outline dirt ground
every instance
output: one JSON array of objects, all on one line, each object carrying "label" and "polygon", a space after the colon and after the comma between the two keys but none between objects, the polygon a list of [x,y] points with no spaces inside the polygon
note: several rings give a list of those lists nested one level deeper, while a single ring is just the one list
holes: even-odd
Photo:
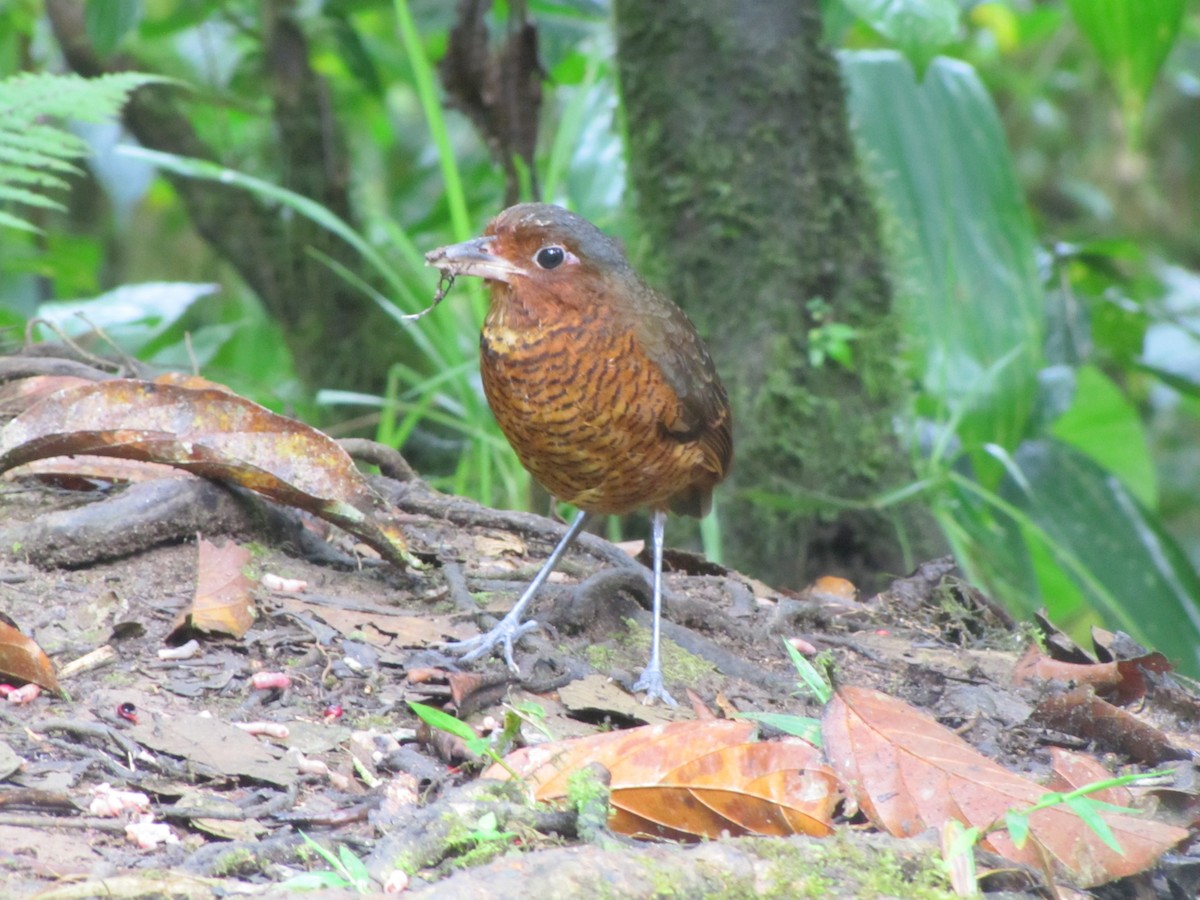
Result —
[{"label": "dirt ground", "polygon": [[[418,481],[374,483],[400,510],[402,524],[426,568],[410,572],[369,559],[338,534],[328,535],[293,511],[192,477],[105,491],[19,480],[0,485],[0,611],[61,667],[106,646],[111,656],[62,680],[63,695],[0,707],[0,895],[21,897],[284,895],[287,878],[331,867],[307,846],[304,835],[364,862],[372,892],[402,889],[416,896],[533,898],[583,895],[638,896],[950,896],[935,835],[900,841],[874,833],[853,808],[842,808],[834,838],[723,838],[692,845],[629,841],[583,824],[578,813],[531,807],[518,796],[484,791],[464,742],[424,728],[406,705],[411,699],[450,710],[483,731],[522,711],[521,741],[748,711],[820,716],[816,702],[799,697],[781,636],[832,656],[837,683],[876,688],[926,711],[992,760],[1036,779],[1047,774],[1050,745],[1090,750],[1115,770],[1177,760],[1177,782],[1159,798],[1195,834],[1196,695],[1168,675],[1154,677],[1131,709],[1168,749],[1142,760],[1116,737],[1038,722],[1033,710],[1061,684],[1013,687],[1013,667],[1031,640],[1033,625],[1012,623],[938,560],[876,597],[847,597],[832,583],[792,595],[678,552],[669,556],[666,674],[680,708],[645,707],[626,691],[645,661],[649,621],[643,565],[606,541],[585,535],[534,607],[542,628],[520,644],[518,679],[495,660],[464,666],[438,648],[443,641],[475,634],[480,617],[506,610],[553,545],[563,526],[537,516],[499,512],[435,492]],[[192,632],[178,623],[194,602],[198,533],[214,544],[233,539],[249,547],[256,620],[240,639]],[[1200,858],[1185,842],[1149,870],[1077,897],[1195,897]],[[101,785],[145,795],[164,842],[140,847],[125,832],[133,811],[106,818],[95,805]],[[1050,896],[1040,875],[992,860],[1009,874],[984,883],[1007,896]],[[252,675],[286,672],[288,687],[254,689]],[[305,583],[303,592],[264,587],[266,573]],[[159,654],[194,638],[198,645],[188,658],[165,659]],[[251,722],[286,727],[254,736],[234,726]],[[516,840],[492,841],[478,832],[497,825]],[[348,896],[346,886],[326,888],[325,896]],[[799,868],[781,877],[785,857]]]}]

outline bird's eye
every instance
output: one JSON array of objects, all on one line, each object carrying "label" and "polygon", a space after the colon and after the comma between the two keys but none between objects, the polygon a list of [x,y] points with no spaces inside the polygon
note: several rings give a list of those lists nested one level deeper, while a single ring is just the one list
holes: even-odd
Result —
[{"label": "bird's eye", "polygon": [[566,257],[566,252],[563,247],[556,245],[552,245],[541,248],[535,255],[534,260],[537,265],[543,269],[548,270],[554,269],[563,263]]}]

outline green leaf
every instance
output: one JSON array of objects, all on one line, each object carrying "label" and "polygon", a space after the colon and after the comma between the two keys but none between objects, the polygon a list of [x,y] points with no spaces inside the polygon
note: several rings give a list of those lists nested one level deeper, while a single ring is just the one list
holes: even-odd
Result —
[{"label": "green leaf", "polygon": [[329,850],[302,831],[300,833],[305,842],[306,846],[317,853],[330,865],[336,868],[339,865],[337,857]]},{"label": "green leaf", "polygon": [[40,304],[38,316],[68,335],[76,336],[99,329],[126,351],[136,354],[173,325],[199,300],[215,292],[218,288],[216,284],[164,282],[122,286],[92,299],[55,301]]},{"label": "green leaf", "polygon": [[940,49],[955,39],[959,28],[960,8],[956,0],[842,0],[845,6],[877,32],[894,43],[910,62],[919,74],[923,73],[928,63]]},{"label": "green leaf", "polygon": [[1186,0],[1067,0],[1072,15],[1098,56],[1117,92],[1123,115],[1135,142],[1140,140],[1142,114],[1144,105],[1162,64],[1176,41],[1182,24]]},{"label": "green leaf", "polygon": [[818,747],[823,746],[820,721],[814,718],[797,716],[787,714],[755,712],[735,713],[735,717],[762,723],[787,734],[803,738]]},{"label": "green leaf", "polygon": [[1017,849],[1022,849],[1028,837],[1029,829],[1028,813],[1026,811],[1008,810],[1005,815],[1005,825],[1013,842]]},{"label": "green leaf", "polygon": [[1120,855],[1125,854],[1107,822],[1100,814],[1096,802],[1085,796],[1067,796],[1065,800],[1066,805],[1079,816],[1082,821],[1108,846]]},{"label": "green leaf", "polygon": [[824,675],[787,640],[783,638],[783,643],[793,665],[801,679],[804,687],[810,693],[823,705],[828,704],[833,694],[832,688]]},{"label": "green leaf", "polygon": [[[164,78],[136,73],[118,73],[90,79],[72,75],[24,74],[0,80],[0,158],[8,163],[0,174],[0,202],[14,202],[41,208],[61,208],[61,204],[44,195],[47,189],[62,189],[66,184],[51,173],[74,170],[69,161],[87,153],[87,145],[63,126],[46,122],[48,118],[101,122],[117,114],[133,90],[148,83],[165,82]],[[0,215],[0,225],[27,230],[36,230],[32,224],[8,212]],[[31,191],[17,184],[37,185],[42,191]],[[107,4],[93,3],[89,9]]]},{"label": "green leaf", "polygon": [[111,55],[118,47],[123,39],[138,23],[142,14],[141,0],[104,0],[104,2],[93,2],[85,4],[85,29],[96,51],[103,57]]},{"label": "green leaf", "polygon": [[346,846],[342,844],[339,848],[339,855],[340,861],[351,881],[357,885],[364,884],[370,877],[365,863]]},{"label": "green leaf", "polygon": [[292,877],[281,883],[282,887],[297,891],[312,891],[330,888],[335,889],[346,887],[346,880],[336,872],[326,871],[305,873]]},{"label": "green leaf", "polygon": [[[1159,650],[1178,663],[1181,671],[1194,677],[1200,675],[1200,582],[1188,561],[1153,513],[1143,507],[1121,482],[1079,451],[1053,440],[1038,440],[1024,443],[1013,458],[1019,478],[1007,477],[1001,493],[1029,538],[1040,534],[1049,552],[1035,562],[1038,580],[1053,617],[1056,598],[1045,589],[1066,574],[1109,627],[1122,628],[1147,646]],[[1008,603],[1021,598],[1006,597]]]},{"label": "green leaf", "polygon": [[481,740],[471,727],[464,722],[438,709],[411,700],[408,705],[419,718],[432,728],[436,729],[460,738],[469,744],[473,743],[478,744]]},{"label": "green leaf", "polygon": [[1075,372],[1075,398],[1069,409],[1055,421],[1050,431],[1054,437],[1084,453],[1121,480],[1141,505],[1151,509],[1156,508],[1158,494],[1157,477],[1140,417],[1136,409],[1115,384],[1094,366],[1084,366]]},{"label": "green leaf", "polygon": [[994,486],[1003,473],[979,448],[989,441],[1011,451],[1025,435],[1035,397],[1045,324],[1044,295],[1035,262],[1035,237],[994,104],[972,68],[960,62],[938,58],[918,85],[906,63],[893,51],[840,53],[861,157],[881,197],[907,336],[916,353],[923,391],[948,418],[958,421],[956,438],[965,444],[982,484]]}]

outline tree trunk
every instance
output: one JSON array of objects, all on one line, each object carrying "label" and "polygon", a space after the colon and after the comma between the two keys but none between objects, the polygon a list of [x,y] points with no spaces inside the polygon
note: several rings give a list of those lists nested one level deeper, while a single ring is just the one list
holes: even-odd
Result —
[{"label": "tree trunk", "polygon": [[[707,339],[732,396],[735,425],[735,465],[730,484],[719,491],[728,561],[739,568],[796,587],[821,574],[841,574],[868,588],[879,576],[907,569],[906,542],[929,530],[916,514],[887,514],[855,508],[863,500],[912,480],[909,458],[894,434],[894,418],[906,399],[904,379],[876,211],[857,169],[837,63],[821,42],[821,23],[816,0],[617,0],[618,62],[628,133],[630,177],[637,194],[638,221],[648,249],[639,266],[686,309]],[[848,335],[851,358],[830,356]]]}]

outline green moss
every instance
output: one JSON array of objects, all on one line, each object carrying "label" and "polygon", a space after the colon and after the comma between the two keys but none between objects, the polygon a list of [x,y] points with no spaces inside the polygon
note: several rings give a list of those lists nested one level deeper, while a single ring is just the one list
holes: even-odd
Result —
[{"label": "green moss", "polygon": [[[715,670],[712,664],[702,658],[689,653],[670,640],[665,639],[661,642],[662,664],[664,676],[667,680],[681,681],[690,684],[694,684],[701,680],[714,674]],[[652,634],[648,629],[642,628],[634,619],[625,619],[626,632],[617,637],[623,647],[633,652],[636,657],[635,666],[643,665],[649,652]]]},{"label": "green moss", "polygon": [[[250,871],[258,871],[260,867],[253,852],[248,849],[232,849],[222,855],[213,870],[213,875],[217,877],[231,877]],[[303,855],[304,848],[297,848],[298,855]]]},{"label": "green moss", "polygon": [[881,897],[894,897],[909,900],[951,900],[956,896],[950,887],[940,860],[932,846],[927,856],[902,859],[892,851],[858,843],[838,835],[827,840],[803,844],[780,841],[764,842],[759,848],[759,855],[773,860],[762,896],[813,898],[834,896],[872,900]]},{"label": "green moss", "polygon": [[585,656],[590,666],[599,672],[606,672],[615,667],[618,653],[611,645],[603,644],[589,644],[585,650]]}]

